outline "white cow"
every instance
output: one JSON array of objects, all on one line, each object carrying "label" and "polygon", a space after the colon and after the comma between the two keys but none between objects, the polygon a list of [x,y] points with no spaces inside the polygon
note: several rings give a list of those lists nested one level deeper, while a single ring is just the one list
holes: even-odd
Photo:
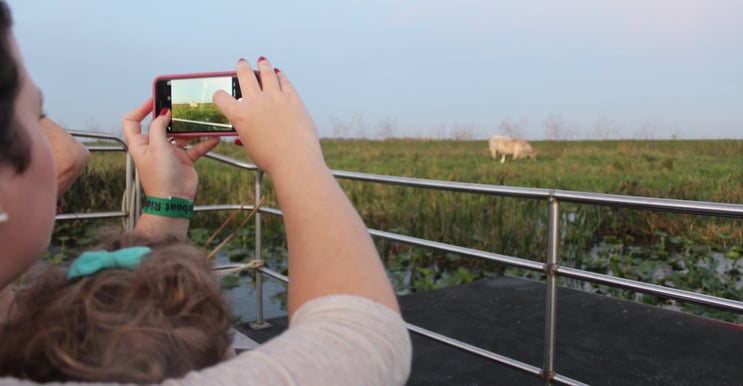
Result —
[{"label": "white cow", "polygon": [[525,158],[537,159],[536,158],[537,153],[527,141],[523,139],[505,137],[494,135],[489,139],[489,147],[492,158],[497,160],[497,155],[501,153],[501,159],[500,163],[504,163],[507,155],[511,155],[513,160]]}]

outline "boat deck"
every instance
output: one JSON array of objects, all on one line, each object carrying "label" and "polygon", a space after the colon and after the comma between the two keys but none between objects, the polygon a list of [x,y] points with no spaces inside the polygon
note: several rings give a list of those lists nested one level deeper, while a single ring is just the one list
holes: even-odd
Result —
[{"label": "boat deck", "polygon": [[[558,310],[555,368],[558,373],[588,384],[603,385],[743,385],[743,326],[690,315],[655,307],[560,287],[558,291]],[[543,283],[509,277],[501,277],[431,291],[399,296],[404,319],[409,323],[542,368],[543,356],[545,289]],[[414,350],[412,370],[408,385],[544,385],[543,381],[530,374],[452,347],[411,332]],[[252,330],[244,324],[237,328],[250,338],[261,343],[282,332],[288,324],[284,317],[269,320],[273,327],[262,330]]]}]

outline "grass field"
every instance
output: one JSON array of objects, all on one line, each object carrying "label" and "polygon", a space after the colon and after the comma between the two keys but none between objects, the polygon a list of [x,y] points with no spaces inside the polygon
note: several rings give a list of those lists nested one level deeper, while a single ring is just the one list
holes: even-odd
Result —
[{"label": "grass field", "polygon": [[[399,139],[393,140],[324,140],[322,144],[328,164],[332,169],[442,180],[731,203],[743,203],[743,140],[643,141],[625,140],[603,141],[540,141],[531,143],[538,152],[537,161],[523,160],[502,164],[489,158],[487,141],[463,141]],[[684,288],[693,288],[741,300],[740,272],[743,268],[743,220],[714,218],[569,204],[563,204],[561,210],[575,217],[564,225],[561,264]],[[547,203],[521,199],[433,191],[341,180],[341,184],[369,227],[458,245],[542,261],[546,250]],[[423,290],[504,272],[500,266],[381,241],[377,242],[399,292]],[[95,154],[83,177],[61,201],[66,212],[119,209],[123,184],[123,154]],[[200,177],[200,191],[196,204],[249,203],[254,202],[254,172],[240,172],[212,160],[201,160],[197,166]],[[192,237],[201,241],[224,221],[229,213],[198,214],[193,223]],[[280,219],[264,215],[264,239],[270,247],[283,249],[283,230]],[[65,223],[56,234],[72,248],[71,239],[92,239],[90,227],[81,223]],[[248,161],[241,147],[222,142],[215,152]],[[269,177],[264,183],[267,207],[277,207]],[[249,250],[251,227],[243,228],[238,249]],[[730,265],[714,282],[707,276],[719,270],[719,255]],[[242,252],[237,258],[251,258],[250,252]],[[669,274],[658,278],[660,270]],[[604,287],[596,291],[613,292]]]}]

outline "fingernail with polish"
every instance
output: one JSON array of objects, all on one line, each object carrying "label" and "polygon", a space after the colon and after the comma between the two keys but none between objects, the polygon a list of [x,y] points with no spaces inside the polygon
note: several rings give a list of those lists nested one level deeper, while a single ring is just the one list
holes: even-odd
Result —
[{"label": "fingernail with polish", "polygon": [[277,74],[281,72],[278,68],[274,68],[274,72]]},{"label": "fingernail with polish", "polygon": [[169,109],[166,107],[165,107],[160,111],[159,116],[164,116],[168,114],[169,113]]},{"label": "fingernail with polish", "polygon": [[264,61],[267,59],[263,56],[261,56],[258,58],[258,62]]},{"label": "fingernail with polish", "polygon": [[242,58],[241,57],[238,61],[238,63],[246,62],[246,59]]}]

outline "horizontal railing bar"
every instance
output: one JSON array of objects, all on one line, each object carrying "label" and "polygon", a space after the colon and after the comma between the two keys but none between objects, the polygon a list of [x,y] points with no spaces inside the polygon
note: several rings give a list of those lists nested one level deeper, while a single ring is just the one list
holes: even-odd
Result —
[{"label": "horizontal railing bar", "polygon": [[[434,332],[413,324],[406,323],[408,330],[427,337],[472,353],[521,370],[526,372],[532,375],[541,376],[542,369],[506,356],[492,352]],[[289,283],[289,277],[264,267],[262,267],[257,270],[268,276],[272,277],[285,283]],[[576,380],[556,374],[553,379],[562,383],[570,385],[586,385]]]},{"label": "horizontal railing bar", "polygon": [[[536,376],[541,376],[542,370],[535,366],[524,363],[512,358],[488,351],[483,349],[437,333],[409,323],[406,323],[408,329],[414,332],[427,337],[489,359],[511,366]],[[288,276],[283,275],[264,267],[258,268],[261,273],[287,283],[289,282]],[[567,377],[555,376],[554,379],[566,384],[577,385],[585,385],[580,382]]]},{"label": "horizontal railing bar", "polygon": [[642,197],[634,196],[547,189],[539,188],[530,188],[446,181],[363,173],[332,170],[333,175],[339,178],[404,186],[461,192],[528,198],[537,198],[546,199],[553,197],[563,201],[586,204],[606,205],[636,209],[644,209],[660,211],[671,211],[692,214],[743,218],[743,205],[738,204]]},{"label": "horizontal railing bar", "polygon": [[[522,370],[533,375],[540,376],[542,369],[499,354],[488,351],[483,349],[445,336],[412,324],[406,323],[408,329],[419,334],[464,350],[481,356]],[[264,267],[257,269],[264,274],[287,283],[289,280],[288,276],[283,275]],[[584,384],[566,377],[562,377],[561,382],[569,384],[582,385]]]},{"label": "horizontal railing bar", "polygon": [[[743,313],[743,302],[682,290],[620,278],[612,276],[566,267],[559,267],[557,271],[558,275],[596,283],[609,285],[613,287],[664,296],[672,299],[692,302],[726,310]],[[467,248],[393,233],[370,229],[369,231],[372,235],[419,246],[427,247],[477,258],[482,258],[536,271],[544,271],[544,264],[539,262]]]},{"label": "horizontal railing bar", "polygon": [[447,181],[395,176],[344,171],[336,170],[331,170],[334,176],[339,178],[370,182],[376,182],[402,186],[434,189],[469,193],[492,194],[517,197],[530,198],[538,198],[547,199],[550,195],[550,189],[534,188],[527,188],[497,185],[493,185]]},{"label": "horizontal railing bar", "polygon": [[[124,217],[128,216],[128,213],[123,211],[119,211],[115,212],[105,212],[83,213],[66,213],[55,216],[57,220],[88,219],[94,219],[109,218]],[[208,205],[194,206],[194,212],[202,212],[226,210],[251,210],[255,207],[252,205],[246,205],[242,206],[239,204],[224,204],[220,205]],[[260,209],[261,211],[271,213],[271,209]],[[273,214],[280,214],[280,211],[277,211]]]},{"label": "horizontal railing bar", "polygon": [[677,212],[689,214],[743,218],[743,205],[738,204],[697,201],[657,198],[609,194],[602,194],[586,192],[555,190],[552,195],[559,200],[568,202],[640,209]]},{"label": "horizontal railing bar", "polygon": [[280,209],[262,207],[258,210],[262,213],[267,213],[276,215],[281,216],[283,216],[283,213]]},{"label": "horizontal railing bar", "polygon": [[369,233],[374,236],[405,243],[419,246],[432,248],[445,251],[507,264],[518,267],[532,270],[544,272],[545,268],[543,263],[525,259],[478,250],[434,241],[377,230],[369,229]]},{"label": "horizontal railing bar", "polygon": [[[441,342],[489,359],[511,366],[536,376],[541,376],[542,370],[535,366],[524,363],[512,358],[488,351],[483,349],[437,333],[409,323],[406,323],[408,330]],[[264,267],[257,269],[262,273],[286,283],[290,282],[288,276],[283,275]],[[585,385],[585,384],[567,377],[556,375],[554,379],[565,384],[576,385]]]},{"label": "horizontal railing bar", "polygon": [[[542,377],[542,369],[536,366],[516,360],[510,357],[498,354],[467,343],[443,335],[410,323],[406,323],[409,330],[418,334],[443,343],[480,356],[512,367],[538,377]],[[587,385],[579,381],[564,376],[560,376],[559,381],[566,384],[573,385]],[[558,380],[556,375],[553,379]]]},{"label": "horizontal railing bar", "polygon": [[69,134],[73,136],[100,139],[110,140],[115,141],[119,143],[124,146],[124,150],[128,148],[126,142],[120,137],[115,135],[109,134],[81,131],[68,131]]},{"label": "horizontal railing bar", "polygon": [[127,149],[122,146],[117,145],[105,146],[97,145],[93,145],[91,146],[87,146],[87,149],[92,152],[125,152],[126,150]]},{"label": "horizontal railing bar", "polygon": [[449,345],[504,364],[509,365],[525,372],[538,376],[541,374],[542,370],[538,367],[492,352],[446,336],[410,323],[406,323],[408,330]]},{"label": "horizontal railing bar", "polygon": [[[207,205],[202,205],[194,206],[194,212],[207,212],[211,211],[232,210],[253,210],[255,206],[252,204],[247,205],[235,204],[211,204]],[[283,213],[279,209],[261,207],[258,210],[263,213],[268,213],[280,216],[283,216]]]},{"label": "horizontal railing bar", "polygon": [[277,272],[264,267],[258,268],[258,270],[264,274],[268,276],[286,283],[290,282],[288,276],[281,274]]},{"label": "horizontal railing bar", "polygon": [[259,170],[255,164],[239,160],[213,152],[209,152],[204,156],[206,157],[226,164],[245,169],[252,170]]},{"label": "horizontal railing bar", "polygon": [[647,293],[672,299],[696,303],[743,314],[743,302],[673,288],[626,279],[616,277],[567,267],[558,267],[557,272],[561,276],[573,278],[595,283],[608,285],[625,289],[630,289],[639,292]]},{"label": "horizontal railing bar", "polygon": [[128,212],[122,211],[115,211],[113,212],[105,212],[83,213],[67,213],[56,215],[56,220],[62,220],[85,219],[93,219],[116,218],[128,217]]},{"label": "horizontal railing bar", "polygon": [[[255,207],[254,205],[228,204],[210,204],[208,205],[202,205],[194,206],[194,212],[206,212],[228,210],[248,210],[252,211]],[[266,208],[262,207],[258,209],[259,212],[272,214],[280,216],[283,216],[283,214],[280,210],[272,208]]]},{"label": "horizontal railing bar", "polygon": [[202,205],[194,206],[194,212],[207,212],[211,211],[232,210],[253,210],[254,205],[250,204],[251,205],[231,204],[219,204],[215,205]]},{"label": "horizontal railing bar", "polygon": [[572,386],[589,386],[589,384],[583,383],[579,381],[569,377],[558,374],[555,374],[552,379],[555,381],[560,382],[560,383]]},{"label": "horizontal railing bar", "polygon": [[[548,189],[519,187],[435,180],[335,170],[330,171],[337,178],[404,186],[459,192],[485,194],[536,199],[546,199],[553,197],[559,200],[576,203],[600,205],[661,211],[670,211],[691,214],[743,218],[743,205],[739,204],[642,197],[635,196]],[[251,163],[240,161],[233,158],[210,152],[206,156],[224,163],[251,170],[258,170],[257,166]]]},{"label": "horizontal railing bar", "polygon": [[[627,289],[667,297],[672,299],[691,302],[734,312],[743,313],[743,302],[708,295],[625,279],[607,275],[560,266],[557,271],[558,275],[599,284],[603,284],[622,289]],[[525,259],[437,242],[373,229],[369,229],[369,233],[374,236],[403,243],[455,253],[466,256],[484,259],[544,273],[545,267],[543,263]],[[281,211],[270,208],[260,208],[262,212],[271,213],[281,215]]]}]

